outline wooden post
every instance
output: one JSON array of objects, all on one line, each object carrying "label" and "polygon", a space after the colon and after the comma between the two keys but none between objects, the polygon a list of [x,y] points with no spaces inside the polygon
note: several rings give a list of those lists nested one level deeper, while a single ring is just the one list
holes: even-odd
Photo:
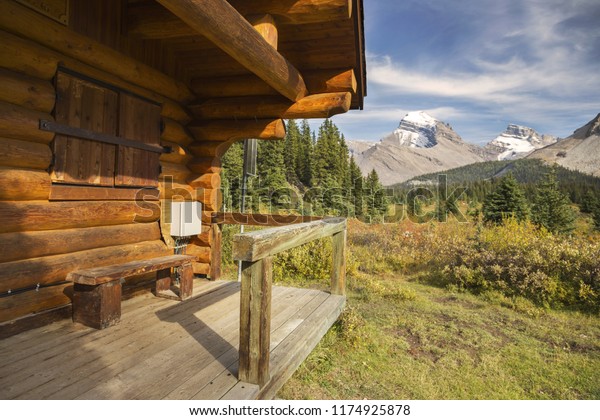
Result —
[{"label": "wooden post", "polygon": [[171,280],[171,268],[156,271],[156,296],[162,297],[170,292],[172,278]]},{"label": "wooden post", "polygon": [[242,273],[240,319],[239,373],[238,377],[242,381],[263,386],[270,378],[269,368],[270,350],[271,303],[272,256],[253,262],[242,261]]},{"label": "wooden post", "polygon": [[192,264],[188,263],[181,266],[180,273],[179,296],[182,301],[192,297],[193,291],[193,284],[194,274]]},{"label": "wooden post", "polygon": [[222,237],[222,228],[220,224],[213,223],[211,225],[211,229],[210,233],[211,237],[211,249],[210,268],[210,272],[209,276],[211,281],[215,281],[219,279],[221,275],[221,269]]},{"label": "wooden post", "polygon": [[73,321],[78,322],[87,326],[98,329],[103,329],[119,323],[121,315],[121,280],[119,279],[96,286],[75,283],[73,297]]},{"label": "wooden post", "polygon": [[337,295],[345,295],[346,259],[346,244],[347,228],[339,232],[332,235],[333,242],[331,282],[331,293]]}]

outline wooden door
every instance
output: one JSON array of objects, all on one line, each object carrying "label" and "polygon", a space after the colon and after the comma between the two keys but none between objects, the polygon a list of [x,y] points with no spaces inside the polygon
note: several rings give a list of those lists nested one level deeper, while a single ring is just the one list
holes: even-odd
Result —
[{"label": "wooden door", "polygon": [[[57,93],[58,97],[56,103],[55,118],[57,123],[113,135],[117,135],[118,96],[116,92],[64,73],[59,72],[56,79]],[[99,142],[61,135],[56,135],[54,142],[54,162],[52,176],[53,182],[70,184],[104,186],[113,186],[116,154],[116,146]]]},{"label": "wooden door", "polygon": [[[160,146],[160,106],[142,99],[133,95],[121,92],[119,103],[119,136],[132,140],[136,140],[148,144]],[[159,161],[160,153],[152,152],[118,145],[117,160],[117,172],[115,178],[115,186],[144,187],[157,187],[160,170]]]}]

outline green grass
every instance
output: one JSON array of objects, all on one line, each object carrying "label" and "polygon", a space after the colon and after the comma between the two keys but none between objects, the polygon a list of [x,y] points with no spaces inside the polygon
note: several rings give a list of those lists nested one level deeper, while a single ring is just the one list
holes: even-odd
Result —
[{"label": "green grass", "polygon": [[543,310],[526,303],[507,308],[497,303],[493,296],[486,298],[435,287],[392,274],[371,279],[370,286],[350,293],[345,313],[277,396],[286,399],[594,399],[600,398],[600,324],[596,316],[578,313]]}]

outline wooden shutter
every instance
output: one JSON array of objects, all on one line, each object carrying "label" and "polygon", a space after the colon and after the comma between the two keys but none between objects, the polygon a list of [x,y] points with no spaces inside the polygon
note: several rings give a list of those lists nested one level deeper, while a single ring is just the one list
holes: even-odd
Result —
[{"label": "wooden shutter", "polygon": [[[56,103],[55,118],[57,123],[113,135],[117,135],[118,94],[114,91],[77,78],[68,74],[58,72],[56,81],[58,99]],[[54,142],[54,149],[55,157],[52,176],[54,182],[70,184],[106,186],[113,186],[116,151],[116,146],[99,142],[61,135],[56,135]]]},{"label": "wooden shutter", "polygon": [[[147,144],[160,145],[160,106],[123,92],[120,94],[119,115],[119,136],[133,140],[137,140]],[[115,178],[115,186],[148,187],[157,187],[160,169],[159,162],[160,153],[151,152],[118,145],[117,160],[117,172]]]}]

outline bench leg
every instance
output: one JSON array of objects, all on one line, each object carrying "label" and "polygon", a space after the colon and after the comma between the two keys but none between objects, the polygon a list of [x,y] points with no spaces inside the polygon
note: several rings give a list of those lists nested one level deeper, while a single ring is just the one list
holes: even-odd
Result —
[{"label": "bench leg", "polygon": [[156,294],[159,295],[166,292],[170,291],[172,279],[171,278],[171,268],[166,268],[168,269],[158,270],[156,276]]},{"label": "bench leg", "polygon": [[180,299],[185,300],[192,297],[193,291],[193,278],[194,276],[192,264],[185,264],[181,267],[180,278]]},{"label": "bench leg", "polygon": [[96,286],[83,285],[75,283],[73,297],[73,321],[98,329],[103,329],[119,323],[121,314],[121,284],[120,280],[117,280]]}]

